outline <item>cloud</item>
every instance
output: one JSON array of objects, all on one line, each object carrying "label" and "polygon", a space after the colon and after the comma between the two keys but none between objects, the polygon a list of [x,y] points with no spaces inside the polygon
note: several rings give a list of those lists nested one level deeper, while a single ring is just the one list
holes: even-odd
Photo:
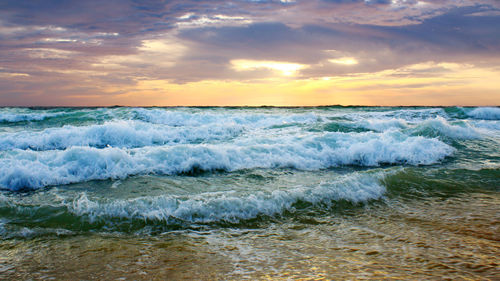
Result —
[{"label": "cloud", "polygon": [[248,71],[265,69],[269,69],[275,71],[279,74],[286,76],[293,76],[301,69],[309,67],[306,65],[295,63],[272,61],[247,60],[243,59],[237,59],[235,60],[231,60],[231,64],[233,69],[237,71]]},{"label": "cloud", "polygon": [[[149,80],[162,80],[172,84],[183,84],[207,80],[244,82],[286,78],[303,79],[319,79],[323,77],[349,77],[388,70],[429,62],[447,62],[495,69],[500,63],[500,2],[492,0],[463,1],[441,0],[432,1],[378,0],[252,1],[248,0],[224,1],[197,0],[149,1],[122,0],[98,1],[13,1],[0,1],[0,104],[22,100],[29,96],[33,99],[57,101],[59,97],[84,96],[89,93],[104,97],[123,94],[121,87],[129,88]],[[438,67],[404,72],[393,75],[417,76],[426,74],[444,75]]]},{"label": "cloud", "polygon": [[[402,26],[388,26],[341,24],[332,24],[327,27],[316,25],[306,25],[295,29],[281,23],[261,23],[244,26],[198,28],[181,32],[178,37],[192,42],[193,52],[200,54],[213,54],[217,57],[227,57],[228,61],[233,58],[241,58],[257,60],[273,60],[310,65],[301,72],[305,78],[310,77],[340,75],[350,73],[378,71],[431,60],[436,61],[442,60],[462,62],[479,63],[485,60],[491,60],[491,65],[496,65],[498,60],[492,59],[500,54],[500,35],[495,27],[500,25],[500,16],[484,16],[479,19],[468,15],[485,7],[467,7],[452,9],[449,13],[425,20],[422,23]],[[351,68],[341,67],[347,64],[356,66]],[[332,48],[337,53],[331,53]]]}]

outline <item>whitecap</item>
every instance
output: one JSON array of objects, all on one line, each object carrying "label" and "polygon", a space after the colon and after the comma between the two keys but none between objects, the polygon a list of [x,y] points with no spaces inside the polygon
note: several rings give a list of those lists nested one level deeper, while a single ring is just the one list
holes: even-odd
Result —
[{"label": "whitecap", "polygon": [[494,120],[500,120],[500,108],[496,107],[478,107],[466,113],[470,116],[477,119]]},{"label": "whitecap", "polygon": [[382,133],[341,133],[335,132],[302,136],[284,136],[270,139],[263,137],[241,139],[230,144],[190,144],[170,146],[159,146],[128,149],[113,147],[98,149],[90,147],[72,147],[62,151],[46,151],[14,150],[0,152],[0,186],[8,189],[35,188],[51,185],[66,184],[99,179],[121,179],[136,174],[176,174],[200,170],[208,171],[215,170],[231,171],[254,168],[292,168],[304,170],[315,170],[344,165],[375,166],[382,164],[398,164],[421,165],[433,164],[452,154],[455,149],[437,139],[418,136],[409,136],[395,131]]},{"label": "whitecap", "polygon": [[314,205],[321,204],[331,205],[335,201],[344,200],[357,203],[380,198],[387,189],[379,182],[385,175],[380,172],[371,174],[355,173],[339,177],[335,181],[324,182],[316,186],[298,186],[293,188],[266,192],[261,191],[253,194],[240,196],[231,191],[224,192],[206,193],[184,197],[168,195],[141,197],[132,199],[116,199],[106,202],[99,202],[89,199],[84,192],[68,206],[69,211],[79,216],[87,216],[91,222],[110,218],[151,220],[168,222],[173,219],[193,223],[231,222],[236,223],[242,220],[252,219],[262,215],[269,216],[280,214],[286,211],[294,211],[294,204],[298,202],[306,202]]}]

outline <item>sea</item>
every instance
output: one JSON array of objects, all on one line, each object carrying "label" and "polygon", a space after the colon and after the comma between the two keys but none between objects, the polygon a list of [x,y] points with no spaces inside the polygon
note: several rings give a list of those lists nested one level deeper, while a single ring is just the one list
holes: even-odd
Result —
[{"label": "sea", "polygon": [[358,107],[326,106],[321,107],[161,107],[55,108],[0,108],[0,280],[387,280],[500,280],[500,107]]}]

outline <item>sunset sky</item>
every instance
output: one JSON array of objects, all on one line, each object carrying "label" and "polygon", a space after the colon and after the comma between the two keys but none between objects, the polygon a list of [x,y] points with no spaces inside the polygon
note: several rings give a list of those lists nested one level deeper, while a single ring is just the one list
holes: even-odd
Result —
[{"label": "sunset sky", "polygon": [[219,1],[198,0],[168,1],[73,0],[19,1],[2,0],[0,4],[0,106],[92,106],[125,105],[143,106],[192,105],[430,105],[500,105],[500,0],[445,0],[427,1],[405,0],[350,0],[270,1],[261,0]]}]

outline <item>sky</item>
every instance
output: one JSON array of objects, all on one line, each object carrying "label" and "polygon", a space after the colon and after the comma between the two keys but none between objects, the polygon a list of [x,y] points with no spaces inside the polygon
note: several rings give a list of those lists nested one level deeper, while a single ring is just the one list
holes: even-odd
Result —
[{"label": "sky", "polygon": [[140,106],[258,106],[263,105],[286,106],[343,105],[450,105],[469,106],[500,105],[500,0],[445,0],[427,1],[405,0],[237,0],[233,1],[187,0],[157,1],[95,0],[1,0],[0,5],[0,106],[106,106],[117,105]]}]

